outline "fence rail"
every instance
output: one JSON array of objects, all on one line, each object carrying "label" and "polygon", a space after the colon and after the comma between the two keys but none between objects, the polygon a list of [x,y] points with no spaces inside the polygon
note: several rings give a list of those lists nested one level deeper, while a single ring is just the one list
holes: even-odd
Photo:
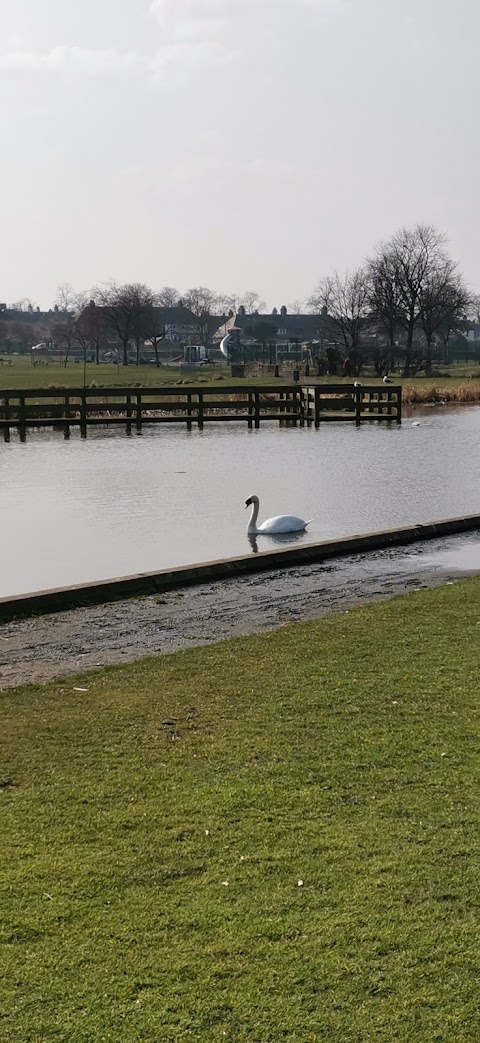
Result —
[{"label": "fence rail", "polygon": [[0,390],[0,428],[7,443],[13,430],[24,441],[29,429],[47,429],[62,430],[67,439],[72,428],[78,428],[82,437],[86,438],[88,427],[122,425],[130,436],[134,428],[139,434],[145,425],[182,423],[190,430],[214,422],[245,422],[249,429],[257,429],[265,422],[278,421],[282,426],[313,425],[318,428],[323,422],[352,422],[358,426],[365,421],[401,422],[401,386],[357,386],[344,384],[235,386],[224,389],[218,387],[103,387]]}]

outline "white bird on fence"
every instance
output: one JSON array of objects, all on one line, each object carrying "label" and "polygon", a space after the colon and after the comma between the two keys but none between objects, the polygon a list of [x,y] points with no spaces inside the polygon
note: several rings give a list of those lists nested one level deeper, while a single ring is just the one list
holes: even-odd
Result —
[{"label": "white bird on fence", "polygon": [[386,374],[383,378],[383,383],[386,384],[392,384],[392,382],[388,377]]},{"label": "white bird on fence", "polygon": [[354,383],[354,387],[357,388],[363,387],[362,386],[362,384],[360,382],[356,381]]},{"label": "white bird on fence", "polygon": [[304,531],[310,522],[302,519],[296,516],[287,515],[275,516],[267,520],[257,527],[257,523],[259,511],[259,499],[255,494],[246,500],[246,510],[250,505],[253,508],[247,530],[249,535],[296,532]]}]

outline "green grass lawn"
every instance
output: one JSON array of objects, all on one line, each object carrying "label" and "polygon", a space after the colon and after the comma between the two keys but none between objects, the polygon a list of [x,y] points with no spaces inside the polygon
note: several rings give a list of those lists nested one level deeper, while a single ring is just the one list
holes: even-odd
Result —
[{"label": "green grass lawn", "polygon": [[51,684],[12,691],[2,696],[2,974],[1,1043],[99,1043],[203,1041],[210,1043],[368,1043],[479,1043],[479,989],[480,834],[479,749],[480,581],[471,580],[261,636],[101,671]]},{"label": "green grass lawn", "polygon": [[[182,378],[179,367],[127,366],[103,364],[99,366],[88,363],[86,369],[86,384],[113,386],[135,385],[156,386],[160,384],[172,385],[183,379],[193,383],[218,383],[220,378],[222,386],[249,384],[256,384],[292,382],[292,371],[285,368],[279,380],[271,376],[236,378],[231,378],[231,368],[225,364],[218,364],[214,367],[201,367],[194,373]],[[48,387],[83,387],[84,365],[71,362],[65,367],[55,364],[33,367],[29,357],[14,357],[11,365],[0,366],[0,390]],[[414,378],[402,378],[397,374],[391,375],[395,383],[421,386],[436,384],[442,387],[452,388],[463,384],[469,379],[474,379],[480,383],[480,367],[473,364],[469,366],[456,365],[449,368],[450,377],[432,378],[421,376]],[[371,374],[361,376],[363,383],[380,384],[380,380]],[[321,377],[322,382],[344,382],[342,377]],[[345,382],[351,383],[352,377]]]}]

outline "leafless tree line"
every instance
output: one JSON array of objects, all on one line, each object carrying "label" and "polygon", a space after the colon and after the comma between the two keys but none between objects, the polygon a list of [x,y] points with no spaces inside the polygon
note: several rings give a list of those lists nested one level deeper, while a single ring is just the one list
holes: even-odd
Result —
[{"label": "leafless tree line", "polygon": [[[400,338],[403,346],[404,374],[408,376],[423,366],[427,372],[431,366],[433,342],[440,338],[445,345],[460,321],[466,318],[478,319],[479,301],[466,285],[457,265],[447,253],[445,236],[430,225],[418,225],[412,229],[401,229],[388,241],[380,244],[373,255],[359,268],[342,274],[335,272],[321,280],[308,303],[312,311],[330,315],[347,352],[357,363],[361,363],[362,345],[379,334],[384,350],[378,349],[378,369],[388,369],[388,362]],[[422,330],[423,352],[418,349],[418,330]]]},{"label": "leafless tree line", "polygon": [[[242,306],[249,315],[267,307],[256,291],[247,291],[243,294],[219,294],[205,286],[190,288],[182,294],[176,288],[167,286],[157,291],[142,283],[119,284],[111,282],[94,287],[89,293],[78,293],[68,284],[59,285],[51,321],[32,324],[28,322],[0,323],[5,340],[11,339],[24,350],[43,337],[55,346],[62,348],[65,364],[73,348],[78,347],[93,354],[95,362],[99,363],[101,349],[109,334],[114,334],[122,346],[124,364],[128,365],[130,358],[130,346],[134,345],[137,365],[143,341],[149,341],[155,352],[156,362],[159,367],[159,346],[166,334],[169,309],[185,309],[185,324],[201,345],[207,345],[218,328],[218,318],[236,314]],[[25,313],[25,321],[35,310],[35,306],[28,298],[13,305],[14,309]],[[92,300],[97,307],[88,307]]]},{"label": "leafless tree line", "polygon": [[[311,312],[327,315],[332,328],[358,371],[367,345],[376,344],[375,364],[379,373],[386,370],[400,343],[405,376],[431,366],[433,344],[440,342],[447,346],[451,335],[465,317],[479,321],[480,300],[468,289],[457,265],[447,253],[445,236],[432,226],[420,224],[412,229],[399,229],[389,241],[381,243],[360,268],[342,273],[335,272],[322,279],[308,302]],[[77,294],[68,284],[60,286],[48,335],[51,341],[62,348],[66,360],[74,346],[90,351],[98,364],[102,345],[109,330],[122,345],[124,365],[129,364],[131,344],[135,346],[136,362],[140,357],[141,344],[146,340],[151,343],[159,366],[159,345],[165,336],[169,309],[182,307],[188,310],[188,328],[200,344],[207,345],[219,324],[219,318],[237,314],[242,307],[247,315],[255,316],[266,308],[265,303],[255,291],[238,294],[220,294],[202,285],[181,293],[168,285],[157,291],[142,283],[118,284],[111,282],[97,287],[88,293]],[[25,343],[38,333],[39,325],[15,322],[16,334]],[[28,298],[17,304],[19,310],[32,314],[36,307]],[[301,310],[302,303],[296,300],[290,308],[295,314]],[[88,308],[90,299],[99,307]]]},{"label": "leafless tree line", "polygon": [[[164,287],[159,292],[142,283],[118,284],[112,282],[95,287],[90,294],[77,295],[68,286],[58,287],[57,304],[63,315],[54,332],[65,348],[66,358],[74,342],[85,349],[94,347],[95,360],[98,364],[101,336],[108,330],[114,333],[122,345],[123,365],[129,365],[130,344],[134,343],[137,366],[140,359],[141,344],[147,340],[152,346],[159,367],[159,345],[165,337],[169,308],[186,309],[188,313],[188,329],[202,345],[207,345],[218,327],[218,317],[236,313],[241,305],[253,311],[265,306],[256,292],[248,291],[241,297],[234,295],[220,295],[204,286],[189,289],[182,295],[174,287]],[[95,301],[97,308],[88,308],[88,299]]]}]

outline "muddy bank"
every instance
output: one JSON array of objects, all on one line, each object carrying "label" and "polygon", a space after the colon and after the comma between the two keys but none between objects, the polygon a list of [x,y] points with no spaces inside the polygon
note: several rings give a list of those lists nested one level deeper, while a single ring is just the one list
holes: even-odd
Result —
[{"label": "muddy bank", "polygon": [[139,658],[221,641],[230,637],[262,632],[293,621],[310,620],[374,600],[389,598],[399,593],[435,586],[480,572],[478,536],[456,538],[363,556],[354,556],[338,561],[264,573],[149,597],[134,599],[6,624],[0,628],[0,688],[47,680],[104,665],[130,662]]}]

